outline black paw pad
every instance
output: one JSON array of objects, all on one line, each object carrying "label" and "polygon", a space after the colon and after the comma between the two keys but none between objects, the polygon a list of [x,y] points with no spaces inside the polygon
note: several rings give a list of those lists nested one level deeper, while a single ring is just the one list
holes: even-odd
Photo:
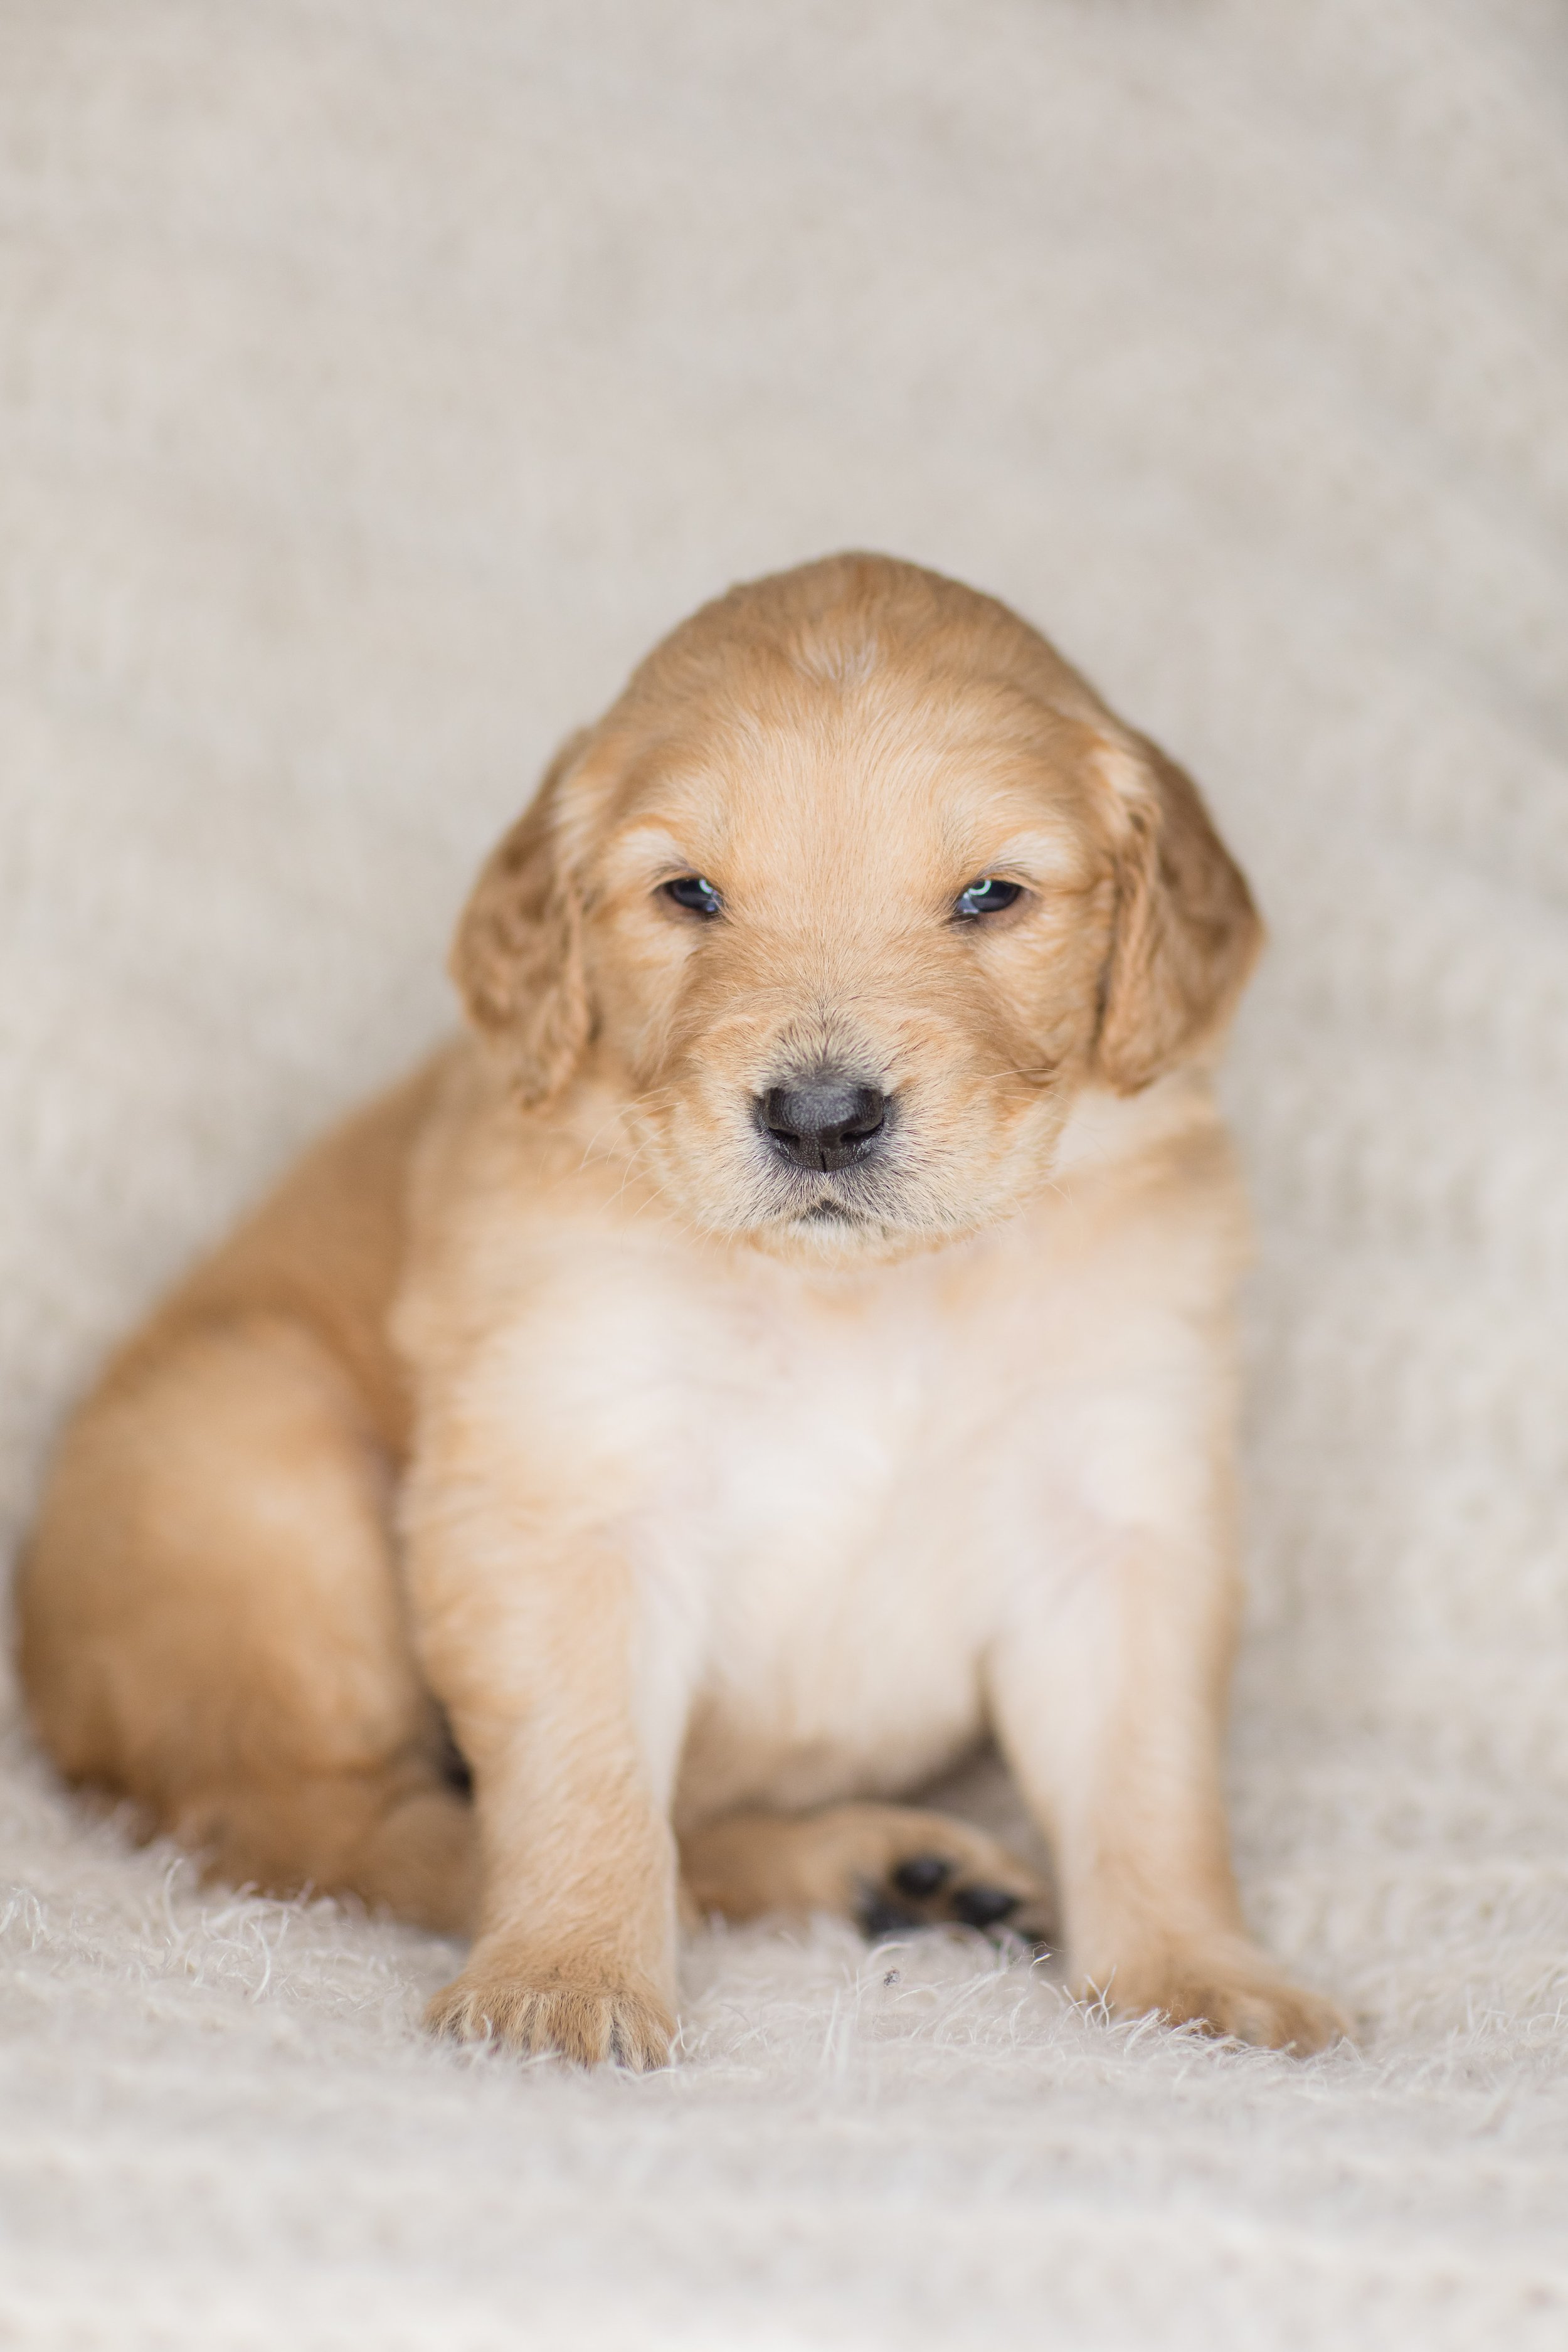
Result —
[{"label": "black paw pad", "polygon": [[976,1884],[959,1887],[954,1893],[950,1905],[951,1916],[961,1924],[979,1929],[988,1928],[1006,1919],[1019,1908],[1020,1897],[998,1886]]},{"label": "black paw pad", "polygon": [[953,1874],[955,1864],[934,1852],[912,1855],[898,1865],[891,1874],[891,1885],[900,1894],[917,1901],[926,1900],[938,1892]]},{"label": "black paw pad", "polygon": [[[915,1853],[894,1866],[882,1882],[860,1881],[855,1915],[865,1934],[874,1941],[903,1936],[915,1929],[956,1926],[986,1932],[1015,1920],[1026,1909],[1025,1897],[1002,1885],[982,1880],[964,1879],[959,1861],[930,1851]],[[1030,1940],[1041,1943],[1030,1927],[1022,1930]]]},{"label": "black paw pad", "polygon": [[857,1919],[863,1934],[874,1943],[900,1936],[927,1924],[919,1914],[907,1906],[890,1900],[878,1890],[867,1888],[857,1907]]}]

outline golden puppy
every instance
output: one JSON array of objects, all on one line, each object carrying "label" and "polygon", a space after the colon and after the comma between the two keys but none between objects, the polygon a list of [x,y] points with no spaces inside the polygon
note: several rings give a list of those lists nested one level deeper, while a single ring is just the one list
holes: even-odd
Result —
[{"label": "golden puppy", "polygon": [[121,1354],[63,1440],[21,1579],[22,1663],[37,1727],[68,1775],[122,1793],[237,1880],[341,1889],[476,1940],[433,2023],[586,2060],[661,2061],[672,2032],[679,1878],[699,1909],[837,1906],[872,1925],[941,1916],[1045,1932],[1044,1890],[989,1838],[894,1804],[994,1732],[1052,1847],[1074,1979],[1113,2003],[1306,2050],[1338,2028],[1247,1938],[1232,1882],[1219,1775],[1235,1612],[1229,1311],[1246,1221],[1208,1067],[1259,938],[1248,894],[1188,781],[1002,605],[909,565],[849,555],[734,590],[673,633],[596,727],[572,740],[479,877],[454,950],[472,1034],[326,1142]]}]

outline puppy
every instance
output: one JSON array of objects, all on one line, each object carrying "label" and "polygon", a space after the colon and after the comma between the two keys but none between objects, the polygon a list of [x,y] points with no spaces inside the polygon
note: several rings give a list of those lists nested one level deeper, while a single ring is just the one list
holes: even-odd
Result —
[{"label": "puppy", "polygon": [[1249,896],[1189,780],[1002,604],[908,564],[846,555],[734,590],[673,632],[596,726],[571,740],[478,880],[453,951],[469,1034],[324,1143],[116,1359],[60,1445],[20,1580],[21,1663],[36,1726],[66,1775],[121,1794],[237,1881],[342,1891],[475,1940],[430,2022],[457,2034],[646,2067],[669,2050],[681,1881],[694,1911],[840,1908],[876,1928],[936,1916],[1048,1933],[1045,1889],[991,1839],[895,1801],[994,1735],[1050,1846],[1073,1981],[1112,2004],[1304,2052],[1340,2029],[1247,1937],[1232,1878],[1221,1792],[1222,1717],[1237,1614],[1229,1317],[1246,1219],[1209,1069],[1260,938]]}]

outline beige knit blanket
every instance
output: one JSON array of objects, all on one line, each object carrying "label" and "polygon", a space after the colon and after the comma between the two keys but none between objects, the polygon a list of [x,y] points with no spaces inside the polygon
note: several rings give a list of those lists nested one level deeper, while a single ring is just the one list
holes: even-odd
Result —
[{"label": "beige knit blanket", "polygon": [[953,570],[1017,603],[1201,776],[1271,916],[1275,949],[1242,1021],[1229,1087],[1261,1213],[1249,1328],[1251,1634],[1241,1665],[1234,1775],[1246,1898],[1266,1937],[1363,2020],[1363,2047],[1304,2065],[1086,2018],[1024,1963],[941,1938],[870,1955],[845,1931],[708,1937],[689,1950],[682,2063],[651,2080],[586,2079],[427,2048],[412,2023],[451,1949],[333,1911],[216,1895],[61,1795],[13,1727],[0,1766],[0,2345],[113,2352],[752,2352],[975,2347],[1563,2350],[1568,2320],[1568,26],[1561,0],[0,0],[0,1515],[17,1530],[59,1412],[113,1334],[327,1115],[404,1064],[452,1018],[440,957],[465,877],[563,731],[600,705],[656,633],[727,580],[855,543]]}]

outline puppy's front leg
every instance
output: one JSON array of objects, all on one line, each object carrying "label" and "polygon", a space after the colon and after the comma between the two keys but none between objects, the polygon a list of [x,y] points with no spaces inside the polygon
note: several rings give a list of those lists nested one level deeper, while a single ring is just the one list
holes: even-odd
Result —
[{"label": "puppy's front leg", "polygon": [[463,1972],[431,2002],[426,2022],[465,2040],[495,2037],[523,2052],[555,2051],[586,2064],[612,2058],[637,2068],[665,2062],[674,2027],[676,1859],[667,1807],[684,1715],[679,1671],[625,1560],[598,1531],[568,1527],[499,1483],[435,1475],[427,1463],[411,1482],[407,1517],[410,1588],[422,1657],[473,1774],[482,1874],[479,1932]]},{"label": "puppy's front leg", "polygon": [[992,1701],[999,1739],[1054,1848],[1070,1961],[1078,1989],[1127,2016],[1154,2011],[1256,2043],[1310,2053],[1346,2030],[1331,2004],[1292,1985],[1246,1933],[1233,1876],[1222,1789],[1223,1735],[1236,1601],[1226,1508],[1190,1469],[1164,1485],[1188,1490],[1184,1505],[1131,1525],[1086,1511],[1056,1570],[1019,1590],[992,1657]]}]

